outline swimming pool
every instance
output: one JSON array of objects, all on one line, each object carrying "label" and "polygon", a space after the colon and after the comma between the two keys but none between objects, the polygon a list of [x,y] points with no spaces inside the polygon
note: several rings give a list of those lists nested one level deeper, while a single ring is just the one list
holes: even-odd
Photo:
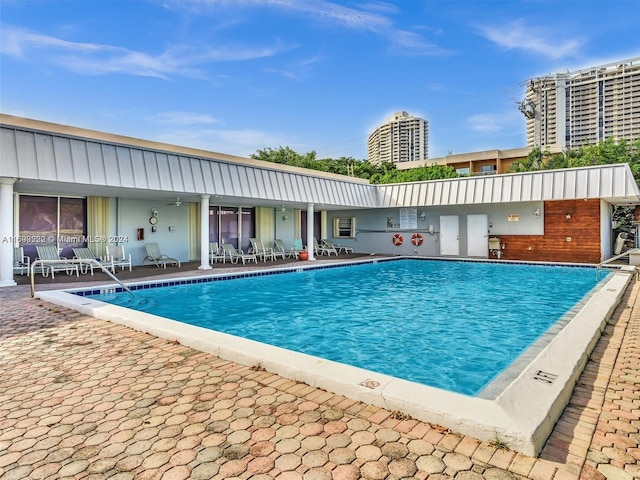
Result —
[{"label": "swimming pool", "polygon": [[[441,425],[459,433],[490,441],[500,438],[514,451],[537,456],[569,400],[575,384],[608,319],[620,301],[635,272],[635,267],[622,267],[609,276],[572,310],[566,323],[561,329],[558,323],[550,328],[554,335],[542,342],[538,341],[518,357],[516,371],[509,367],[477,396],[465,395],[353,366],[180,322],[155,315],[109,304],[84,296],[111,292],[118,289],[118,285],[100,285],[64,291],[43,291],[35,293],[37,298],[162,338],[180,343],[227,360],[250,366],[259,365],[269,372],[392,411],[400,411],[418,420]],[[152,281],[129,285],[138,296],[139,290],[190,283],[201,283],[245,276],[268,276],[286,272],[297,278],[301,269],[313,270],[339,267],[319,261],[299,267],[272,268],[252,267],[254,271],[213,275]],[[389,260],[381,258],[340,262],[349,265],[360,265]],[[341,299],[348,299],[346,292]]]},{"label": "swimming pool", "polygon": [[257,276],[227,281],[200,283],[137,291],[134,298],[125,292],[96,295],[91,298],[183,322],[435,387],[469,395],[476,395],[564,315],[598,283],[593,269],[563,267],[405,259],[348,267],[308,270],[282,275]]}]

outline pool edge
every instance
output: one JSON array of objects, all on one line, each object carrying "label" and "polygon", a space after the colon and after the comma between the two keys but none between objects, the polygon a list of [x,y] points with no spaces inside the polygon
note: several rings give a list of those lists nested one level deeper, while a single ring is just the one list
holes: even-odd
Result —
[{"label": "pool edge", "polygon": [[[152,315],[128,310],[62,291],[39,292],[37,297],[81,312],[97,318],[110,321],[169,340],[176,340],[185,345],[245,365],[260,365],[270,372],[361,401],[392,410],[398,410],[420,420],[441,425],[454,431],[488,441],[499,439],[516,451],[533,456],[539,453],[568,402],[577,381],[606,323],[621,299],[633,276],[633,271],[620,271],[612,274],[565,328],[536,358],[506,390],[493,401],[453,393],[307,355],[184,324]],[[550,384],[534,378],[537,371],[556,376]],[[567,341],[572,347],[566,350]]]}]

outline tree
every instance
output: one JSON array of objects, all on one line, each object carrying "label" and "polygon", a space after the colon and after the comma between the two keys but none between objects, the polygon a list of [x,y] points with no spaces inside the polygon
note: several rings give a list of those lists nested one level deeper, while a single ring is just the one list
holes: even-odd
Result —
[{"label": "tree", "polygon": [[539,147],[535,147],[529,153],[526,159],[513,162],[509,169],[509,172],[524,172],[542,170],[547,158],[552,154],[547,150],[543,152]]},{"label": "tree", "polygon": [[371,179],[373,183],[387,184],[388,183],[398,183],[423,181],[457,177],[458,175],[454,168],[450,166],[433,164],[405,170],[398,170],[394,163],[383,164],[384,171],[375,175]]},{"label": "tree", "polygon": [[267,148],[268,149],[258,150],[255,154],[251,154],[250,158],[275,163],[290,165],[299,165],[302,161],[302,156],[288,147],[279,146],[277,149]]},{"label": "tree", "polygon": [[453,167],[435,164],[406,170],[398,170],[395,164],[390,162],[377,166],[365,160],[357,160],[351,157],[317,159],[315,150],[302,155],[287,147],[280,146],[276,149],[270,148],[259,150],[250,156],[253,159],[316,170],[368,179],[372,183],[396,183],[422,181],[458,177],[457,173]]},{"label": "tree", "polygon": [[[572,168],[621,163],[628,163],[636,182],[640,185],[640,139],[630,143],[623,139],[617,142],[610,137],[594,145],[581,146],[578,150],[570,150],[560,153],[552,154],[548,151],[543,152],[537,147],[532,150],[524,161],[516,162],[511,166],[510,171],[517,172],[534,171],[544,169]],[[634,209],[634,206],[616,206],[613,213],[612,217],[618,228],[630,227]]]}]

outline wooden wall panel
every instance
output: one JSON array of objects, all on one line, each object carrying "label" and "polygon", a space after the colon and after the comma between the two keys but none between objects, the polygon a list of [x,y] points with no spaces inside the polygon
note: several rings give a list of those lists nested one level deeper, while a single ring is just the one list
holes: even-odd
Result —
[{"label": "wooden wall panel", "polygon": [[[544,202],[544,235],[524,235],[520,236],[506,235],[500,235],[501,243],[505,244],[502,259],[513,260],[584,263],[597,263],[601,261],[600,253],[601,249],[600,234],[600,200],[575,200]],[[572,241],[566,241],[569,236]]]}]

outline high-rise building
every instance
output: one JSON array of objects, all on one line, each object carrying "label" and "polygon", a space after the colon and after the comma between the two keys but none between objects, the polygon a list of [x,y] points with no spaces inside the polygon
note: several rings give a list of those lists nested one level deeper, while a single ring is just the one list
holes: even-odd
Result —
[{"label": "high-rise building", "polygon": [[378,165],[384,162],[401,163],[428,159],[428,120],[411,116],[405,110],[394,114],[388,118],[386,123],[380,126],[369,136],[368,145],[368,162]]},{"label": "high-rise building", "polygon": [[526,116],[527,138],[527,146],[544,148],[553,146],[569,149],[575,149],[581,146],[596,144],[610,137],[619,140],[633,141],[640,138],[640,57],[598,66],[574,72],[558,73],[532,79],[528,82],[525,99],[520,103],[520,110]]}]

